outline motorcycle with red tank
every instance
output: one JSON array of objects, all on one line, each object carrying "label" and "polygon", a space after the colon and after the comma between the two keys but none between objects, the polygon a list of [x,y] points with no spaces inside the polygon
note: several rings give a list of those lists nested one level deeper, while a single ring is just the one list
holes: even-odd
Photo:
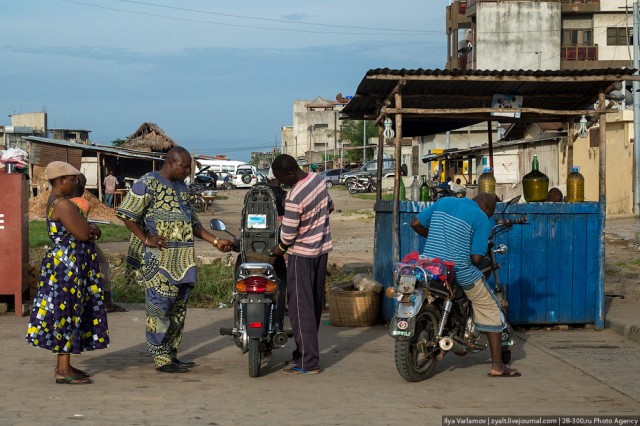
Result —
[{"label": "motorcycle with red tank", "polygon": [[[476,330],[473,318],[473,307],[463,290],[453,277],[453,263],[435,259],[420,258],[416,255],[413,259],[405,259],[394,266],[394,285],[387,288],[385,292],[386,296],[397,301],[395,313],[389,325],[389,333],[395,340],[394,354],[396,367],[400,375],[409,382],[415,382],[427,379],[438,361],[450,352],[460,356],[487,348],[487,343],[481,343],[481,333]],[[499,266],[495,255],[507,253],[507,247],[503,244],[496,245],[496,237],[511,230],[514,225],[526,223],[526,217],[506,221],[503,216],[507,208],[519,200],[519,196],[507,202],[489,237],[487,253],[479,268],[486,278],[493,274],[494,291],[500,303],[504,326],[501,339],[502,349],[502,362],[508,365],[511,361],[511,349],[514,344],[513,331],[506,319],[508,305],[504,287],[500,283],[498,272]]]}]

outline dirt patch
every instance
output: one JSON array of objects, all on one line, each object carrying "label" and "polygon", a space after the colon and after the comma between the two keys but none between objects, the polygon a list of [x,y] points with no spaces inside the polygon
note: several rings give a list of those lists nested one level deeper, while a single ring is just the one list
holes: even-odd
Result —
[{"label": "dirt patch", "polygon": [[[114,222],[120,222],[115,215],[115,210],[105,206],[99,199],[86,190],[82,196],[90,203],[91,208],[89,214],[89,219],[104,220]],[[46,209],[50,191],[41,192],[38,196],[30,198],[29,203],[29,217],[31,220],[36,219],[46,219]]]}]

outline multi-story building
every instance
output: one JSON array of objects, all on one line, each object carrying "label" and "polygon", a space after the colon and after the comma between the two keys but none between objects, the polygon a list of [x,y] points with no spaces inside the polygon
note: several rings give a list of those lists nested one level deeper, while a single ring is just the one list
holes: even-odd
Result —
[{"label": "multi-story building", "polygon": [[615,68],[631,65],[633,59],[631,44],[633,19],[630,1],[620,0],[456,0],[447,7],[447,34],[448,38],[447,69],[501,69],[548,70],[571,69]]},{"label": "multi-story building", "polygon": [[18,148],[26,150],[26,143],[23,139],[24,136],[46,136],[48,131],[47,126],[47,112],[36,112],[32,113],[10,114],[11,125],[7,126],[0,126],[0,147],[7,148]]},{"label": "multi-story building", "polygon": [[339,114],[349,100],[343,98],[332,102],[319,97],[314,100],[295,100],[293,107],[293,126],[286,126],[281,129],[282,153],[290,155],[299,160],[305,160],[309,163],[317,162],[326,156],[335,158],[339,156],[341,147]]}]

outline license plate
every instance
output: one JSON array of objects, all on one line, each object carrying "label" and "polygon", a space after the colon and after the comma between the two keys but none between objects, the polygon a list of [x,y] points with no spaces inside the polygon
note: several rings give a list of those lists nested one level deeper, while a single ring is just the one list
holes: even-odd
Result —
[{"label": "license plate", "polygon": [[412,293],[415,287],[416,277],[413,275],[401,275],[399,279],[398,286],[398,291],[401,293]]}]

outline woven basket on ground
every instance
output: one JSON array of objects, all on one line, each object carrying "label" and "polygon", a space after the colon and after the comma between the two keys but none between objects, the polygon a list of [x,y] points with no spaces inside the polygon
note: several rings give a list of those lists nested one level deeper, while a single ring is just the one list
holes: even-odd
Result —
[{"label": "woven basket on ground", "polygon": [[344,327],[351,327],[370,326],[375,325],[378,317],[379,303],[380,294],[373,292],[366,292],[353,289],[353,287],[343,287],[340,289],[330,289],[328,295],[328,300],[330,315],[330,319],[333,326]]}]

